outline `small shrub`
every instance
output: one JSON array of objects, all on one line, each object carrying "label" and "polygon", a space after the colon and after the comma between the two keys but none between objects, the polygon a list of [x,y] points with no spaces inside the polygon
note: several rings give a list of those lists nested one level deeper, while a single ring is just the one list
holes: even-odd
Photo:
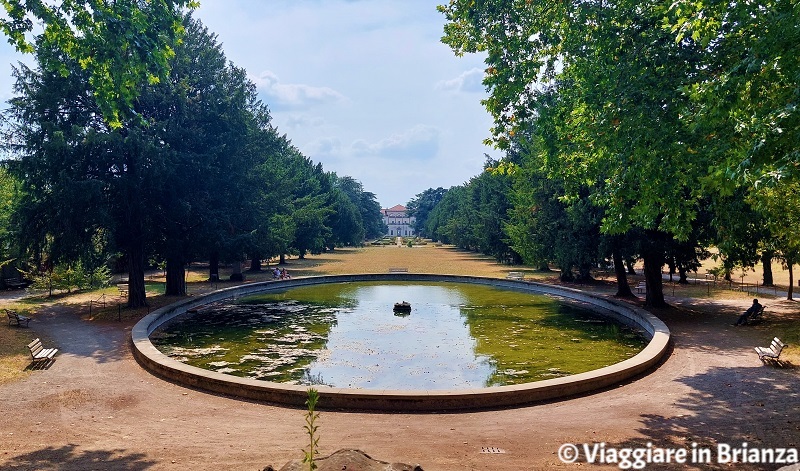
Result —
[{"label": "small shrub", "polygon": [[308,450],[304,450],[303,464],[308,464],[308,470],[313,471],[317,469],[315,458],[319,453],[318,448],[318,444],[319,438],[317,434],[318,427],[316,421],[320,414],[315,410],[319,395],[317,390],[310,387],[307,391],[307,396],[306,404],[308,408],[305,420],[306,424],[304,428],[309,438],[310,442]]},{"label": "small shrub", "polygon": [[48,270],[31,272],[25,272],[26,277],[32,281],[32,288],[47,291],[49,295],[52,295],[54,290],[66,291],[70,293],[74,290],[94,289],[108,286],[111,280],[111,274],[110,269],[106,266],[98,267],[88,271],[80,261],[73,264],[57,264],[52,270]]}]

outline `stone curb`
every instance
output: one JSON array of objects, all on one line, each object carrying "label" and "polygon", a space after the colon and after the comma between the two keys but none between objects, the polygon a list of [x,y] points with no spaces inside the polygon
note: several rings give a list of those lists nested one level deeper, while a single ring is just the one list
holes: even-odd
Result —
[{"label": "stone curb", "polygon": [[531,282],[481,277],[400,273],[393,274],[336,275],[263,282],[241,285],[216,291],[200,297],[187,299],[154,311],[139,321],[131,331],[132,352],[139,363],[153,373],[181,384],[208,391],[249,399],[299,407],[304,407],[308,387],[276,383],[232,376],[190,366],[168,357],[156,349],[149,337],[156,329],[172,321],[189,310],[203,305],[268,291],[315,284],[374,281],[412,281],[472,283],[548,295],[565,302],[575,304],[642,330],[650,336],[649,344],[635,356],[614,365],[579,374],[518,385],[475,389],[422,391],[348,389],[317,386],[320,396],[320,408],[404,412],[429,412],[483,409],[516,406],[542,401],[559,399],[605,388],[646,372],[657,364],[667,351],[670,338],[669,329],[661,320],[643,309],[574,289]]}]

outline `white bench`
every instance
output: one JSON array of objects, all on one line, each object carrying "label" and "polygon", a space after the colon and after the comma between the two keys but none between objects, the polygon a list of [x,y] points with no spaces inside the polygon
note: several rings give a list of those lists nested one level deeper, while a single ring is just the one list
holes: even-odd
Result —
[{"label": "white bench", "polygon": [[777,361],[783,349],[786,345],[776,337],[772,341],[770,347],[755,347],[755,351],[758,353],[759,358],[762,362],[771,361]]},{"label": "white bench", "polygon": [[507,274],[506,278],[508,279],[523,280],[524,278],[524,273],[522,272],[516,271],[512,271]]},{"label": "white bench", "polygon": [[59,349],[55,348],[49,348],[45,349],[42,344],[39,338],[37,338],[28,345],[29,349],[34,363],[47,362],[51,361]]},{"label": "white bench", "polygon": [[646,294],[646,282],[642,281],[637,284],[635,288],[637,293],[640,294]]}]

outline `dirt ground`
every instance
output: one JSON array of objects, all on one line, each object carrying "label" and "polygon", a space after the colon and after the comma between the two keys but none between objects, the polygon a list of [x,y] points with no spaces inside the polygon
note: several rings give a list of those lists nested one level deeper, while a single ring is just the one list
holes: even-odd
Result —
[{"label": "dirt ground", "polygon": [[[654,312],[671,328],[674,346],[668,357],[654,372],[602,392],[560,401],[509,409],[445,414],[389,414],[323,411],[318,422],[322,455],[344,448],[355,448],[383,461],[419,464],[425,471],[570,469],[587,465],[583,457],[575,464],[562,463],[557,453],[563,444],[605,444],[605,448],[645,447],[714,450],[711,463],[650,466],[646,469],[778,469],[780,465],[715,463],[718,443],[738,448],[800,447],[800,373],[793,367],[762,366],[752,347],[765,344],[787,324],[800,321],[800,310],[795,302],[764,298],[771,319],[757,326],[732,327],[734,319],[749,303],[747,299],[691,299],[667,296],[672,308]],[[303,430],[305,411],[204,393],[165,381],[143,370],[131,356],[128,338],[134,321],[87,321],[83,312],[67,306],[55,305],[39,311],[30,327],[33,335],[52,340],[61,351],[53,365],[0,387],[0,470],[260,470],[270,464],[277,469],[290,460],[300,458],[308,439]],[[596,469],[620,469],[609,464]]]}]

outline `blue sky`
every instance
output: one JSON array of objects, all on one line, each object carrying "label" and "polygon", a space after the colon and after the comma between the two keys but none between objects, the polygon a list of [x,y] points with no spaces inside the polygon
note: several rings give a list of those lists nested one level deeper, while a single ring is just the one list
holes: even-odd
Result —
[{"label": "blue sky", "polygon": [[[430,188],[457,186],[481,172],[485,153],[496,156],[496,152],[481,143],[488,135],[492,120],[479,101],[486,96],[481,80],[484,68],[483,57],[474,55],[457,58],[440,40],[445,17],[436,11],[437,0],[203,0],[195,14],[217,37],[230,61],[247,70],[263,101],[269,106],[275,125],[307,156],[340,175],[349,175],[362,182],[366,191],[374,192],[384,208],[406,203],[415,195]],[[5,42],[0,48],[0,98],[6,101],[11,95],[10,64],[20,59]]]}]

